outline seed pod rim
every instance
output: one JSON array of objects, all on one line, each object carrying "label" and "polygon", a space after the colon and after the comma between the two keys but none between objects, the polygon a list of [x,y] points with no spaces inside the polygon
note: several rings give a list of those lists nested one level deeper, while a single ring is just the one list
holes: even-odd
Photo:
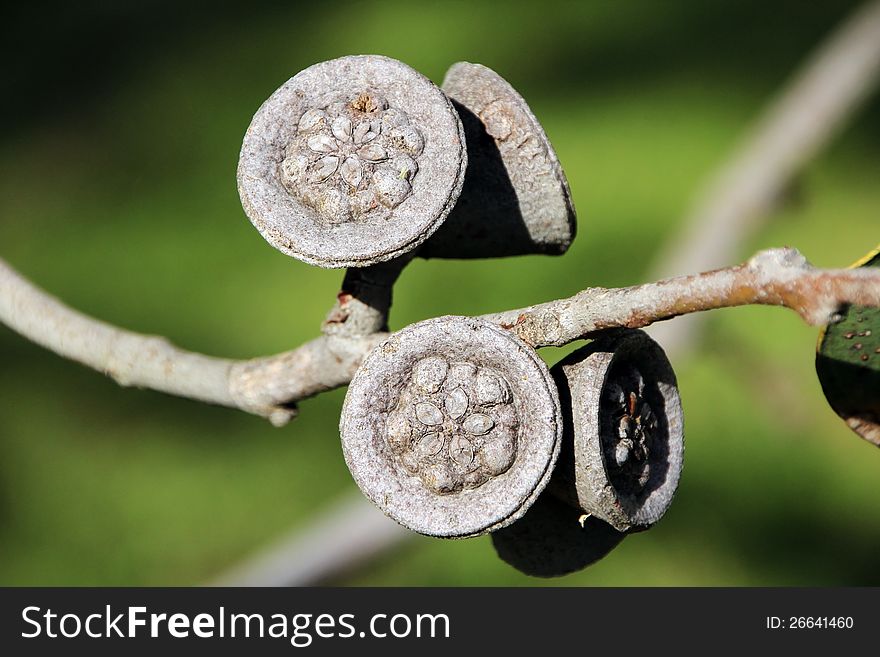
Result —
[{"label": "seed pod rim", "polygon": [[[636,531],[646,529],[660,520],[672,502],[681,474],[684,452],[683,412],[674,371],[661,346],[641,330],[621,330],[598,338],[565,358],[551,369],[563,399],[569,403],[566,413],[566,433],[560,465],[552,487],[555,493],[586,512],[603,519],[619,531]],[[609,470],[600,433],[600,400],[615,364],[635,360],[646,378],[655,380],[664,405],[663,414],[667,437],[666,478],[636,507],[617,491],[609,477]]]},{"label": "seed pod rim", "polygon": [[[555,384],[546,365],[536,352],[511,333],[486,320],[456,316],[444,316],[417,323],[393,334],[370,353],[352,380],[343,407],[340,423],[343,453],[352,475],[364,494],[392,519],[417,533],[446,538],[463,538],[483,534],[508,525],[521,517],[534,502],[549,482],[560,449],[562,433],[562,413]],[[498,368],[506,379],[519,424],[516,456],[509,469],[474,488],[447,494],[439,494],[429,490],[418,477],[406,471],[394,457],[384,438],[385,423],[404,387],[410,384],[409,372],[414,364],[433,354],[447,354],[448,361],[479,363],[476,368]]]},{"label": "seed pod rim", "polygon": [[[272,93],[256,112],[243,139],[237,174],[239,193],[245,213],[264,238],[281,252],[313,265],[328,268],[362,267],[396,258],[417,248],[441,226],[457,200],[463,184],[467,158],[463,128],[457,113],[448,98],[436,84],[403,62],[380,55],[351,55],[314,64],[296,74]],[[424,134],[424,151],[418,158],[419,170],[413,179],[411,196],[392,210],[392,224],[367,221],[349,221],[331,226],[322,220],[317,212],[290,193],[281,181],[280,167],[301,118],[313,106],[358,93],[368,87],[387,97],[391,108],[402,109]]]},{"label": "seed pod rim", "polygon": [[568,182],[558,156],[541,124],[521,94],[497,72],[481,64],[459,61],[450,67],[441,85],[461,115],[470,156],[462,194],[444,226],[420,250],[419,255],[426,258],[479,258],[534,254],[561,255],[567,251],[577,233],[577,218]]}]

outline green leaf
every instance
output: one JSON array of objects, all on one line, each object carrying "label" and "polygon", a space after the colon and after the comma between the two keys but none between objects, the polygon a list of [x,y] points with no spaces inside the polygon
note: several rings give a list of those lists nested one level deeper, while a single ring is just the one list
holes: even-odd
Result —
[{"label": "green leaf", "polygon": [[[817,349],[816,368],[818,377],[828,403],[853,431],[875,445],[880,446],[880,308],[852,305],[841,309],[842,321],[824,327],[820,335]],[[880,267],[880,246],[853,265],[853,267]]]}]

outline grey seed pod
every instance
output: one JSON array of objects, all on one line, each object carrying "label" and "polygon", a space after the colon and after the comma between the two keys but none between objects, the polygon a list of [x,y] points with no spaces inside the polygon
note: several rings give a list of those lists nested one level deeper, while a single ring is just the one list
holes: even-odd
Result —
[{"label": "grey seed pod", "polygon": [[467,141],[468,161],[464,187],[459,201],[443,226],[418,252],[421,257],[466,258],[498,257],[533,253],[560,254],[567,250],[575,235],[576,217],[567,181],[554,150],[540,124],[524,100],[510,84],[489,68],[461,61],[450,68],[442,85],[461,116]]},{"label": "grey seed pod", "polygon": [[528,575],[540,577],[557,577],[580,570],[603,558],[623,540],[627,534],[616,530],[608,524],[594,516],[586,517],[579,511],[545,491],[522,518],[509,526],[492,534],[492,542],[500,558],[518,570]]},{"label": "grey seed pod", "polygon": [[238,169],[238,189],[246,214],[265,239],[280,251],[314,265],[331,268],[360,267],[391,259],[415,249],[440,227],[461,193],[467,157],[461,120],[444,93],[428,79],[401,62],[380,55],[346,56],[314,65],[295,75],[270,96],[255,114],[243,140]]},{"label": "grey seed pod", "polygon": [[448,316],[419,322],[392,335],[369,354],[348,387],[340,424],[343,452],[351,473],[365,495],[394,520],[419,533],[440,537],[461,538],[481,534],[510,524],[525,513],[549,481],[560,447],[562,420],[557,391],[547,367],[532,349],[508,331],[482,319]]},{"label": "grey seed pod", "polygon": [[565,412],[565,435],[562,452],[552,486],[553,493],[585,512],[606,521],[619,531],[646,529],[659,520],[670,505],[677,487],[682,467],[684,446],[682,409],[674,372],[661,347],[643,331],[625,330],[599,338],[565,358],[552,369]]}]

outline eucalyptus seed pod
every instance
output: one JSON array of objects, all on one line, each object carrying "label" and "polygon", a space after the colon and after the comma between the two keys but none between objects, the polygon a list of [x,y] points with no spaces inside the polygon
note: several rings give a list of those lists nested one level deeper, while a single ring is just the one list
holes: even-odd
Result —
[{"label": "eucalyptus seed pod", "polygon": [[442,86],[462,118],[467,143],[468,159],[464,187],[458,202],[442,227],[419,251],[421,257],[464,258],[499,257],[526,254],[563,254],[575,237],[576,217],[567,181],[552,145],[538,121],[521,95],[497,73],[482,65],[462,62],[450,67]]},{"label": "eucalyptus seed pod", "polygon": [[350,384],[343,408],[340,429],[344,456],[353,477],[366,496],[395,521],[421,534],[460,539],[502,528],[522,516],[548,483],[560,449],[562,417],[555,385],[546,365],[529,346],[507,331],[485,320],[449,316],[416,323],[392,335],[369,354]]},{"label": "eucalyptus seed pod", "polygon": [[565,412],[565,435],[562,452],[552,487],[553,493],[586,513],[603,520],[619,531],[644,530],[659,520],[670,505],[680,477],[684,452],[682,410],[674,372],[662,348],[643,331],[627,330],[601,337],[568,356],[552,369]]},{"label": "eucalyptus seed pod", "polygon": [[282,252],[309,263],[327,268],[360,267],[395,258],[416,248],[439,228],[461,193],[467,158],[462,125],[448,98],[435,84],[408,66],[385,56],[366,55],[345,57],[316,64],[295,75],[270,96],[255,114],[244,138],[238,168],[238,189],[246,215],[267,241]]}]

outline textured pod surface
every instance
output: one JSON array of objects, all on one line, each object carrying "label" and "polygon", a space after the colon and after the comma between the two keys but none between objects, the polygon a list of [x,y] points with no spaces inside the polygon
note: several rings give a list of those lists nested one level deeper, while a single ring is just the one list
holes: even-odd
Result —
[{"label": "textured pod surface", "polygon": [[467,141],[468,165],[461,197],[442,228],[425,244],[420,253],[423,257],[466,258],[496,257],[535,253],[560,254],[567,250],[575,235],[576,217],[567,181],[555,152],[540,124],[520,94],[498,74],[483,65],[461,62],[450,67],[442,87],[452,99],[461,117]]},{"label": "textured pod surface", "polygon": [[350,471],[363,492],[390,517],[414,531],[438,537],[466,537],[498,529],[520,518],[548,483],[560,449],[562,420],[558,396],[549,370],[534,351],[510,333],[484,320],[461,317],[443,317],[420,322],[395,333],[368,355],[348,388],[340,425],[343,451]]},{"label": "textured pod surface", "polygon": [[562,576],[582,569],[603,558],[625,538],[626,534],[618,531],[605,522],[595,517],[584,518],[582,513],[545,491],[523,517],[511,525],[491,534],[493,545],[500,558],[524,574],[539,577],[553,577]]},{"label": "textured pod surface", "polygon": [[256,112],[244,138],[238,168],[238,187],[243,207],[250,220],[268,242],[286,254],[322,267],[357,267],[387,260],[415,249],[441,225],[461,192],[467,158],[462,125],[447,96],[431,81],[399,61],[378,55],[346,56],[311,66],[284,83]]},{"label": "textured pod surface", "polygon": [[552,369],[565,412],[565,435],[563,451],[553,484],[553,492],[572,505],[607,522],[619,531],[645,529],[660,519],[672,501],[680,477],[684,450],[682,409],[674,372],[661,347],[642,331],[628,330],[599,338],[565,358]]}]

